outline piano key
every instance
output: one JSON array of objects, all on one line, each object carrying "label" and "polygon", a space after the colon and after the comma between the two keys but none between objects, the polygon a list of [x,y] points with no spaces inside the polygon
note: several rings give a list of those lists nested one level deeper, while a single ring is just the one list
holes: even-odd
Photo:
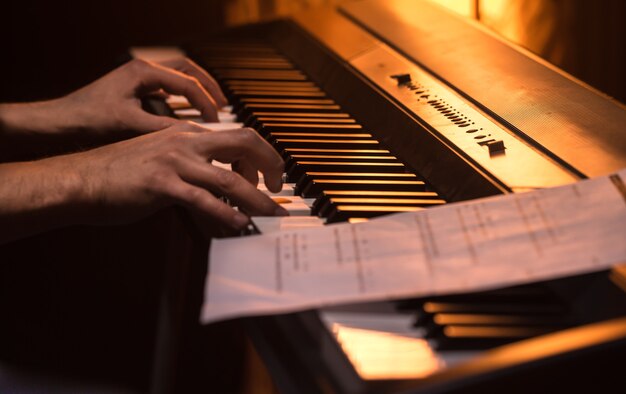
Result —
[{"label": "piano key", "polygon": [[334,100],[321,98],[315,99],[310,99],[290,98],[286,97],[274,98],[243,97],[245,98],[238,99],[239,103],[246,104],[274,103],[277,104],[296,104],[319,105],[332,105],[336,104]]},{"label": "piano key", "polygon": [[469,349],[473,350],[488,349],[524,339],[531,338],[535,336],[547,334],[556,330],[555,328],[535,327],[485,327],[447,326],[440,335],[426,336],[431,342],[436,350],[458,350]]},{"label": "piano key", "polygon": [[365,206],[375,206],[379,205],[383,206],[410,206],[426,208],[438,205],[445,204],[445,200],[427,199],[410,199],[360,198],[329,198],[325,204],[321,205],[317,205],[315,210],[311,209],[311,214],[315,214],[321,217],[329,217],[333,215],[337,206],[346,206],[350,205]]},{"label": "piano key", "polygon": [[264,136],[267,140],[271,142],[277,139],[291,138],[312,139],[322,139],[347,138],[364,139],[373,138],[372,134],[364,133],[359,129],[349,130],[338,129],[337,132],[317,132],[304,129],[288,132],[282,132],[276,131],[267,133],[263,130],[259,133]]},{"label": "piano key", "polygon": [[228,93],[233,96],[239,98],[253,97],[262,98],[276,98],[280,97],[289,98],[297,98],[301,99],[308,98],[319,98],[326,97],[326,94],[320,91],[301,91],[269,90],[265,90],[235,89]]},{"label": "piano key", "polygon": [[357,140],[351,139],[347,140],[303,139],[285,139],[282,138],[275,140],[273,144],[281,154],[286,149],[303,149],[311,151],[314,149],[344,149],[348,148],[359,149],[367,149],[376,150],[380,149],[380,145],[378,141],[374,140],[362,140],[364,139]]},{"label": "piano key", "polygon": [[243,123],[235,122],[203,122],[201,123],[196,123],[199,125],[206,128],[210,129],[214,131],[231,130],[238,129],[244,127]]},{"label": "piano key", "polygon": [[351,217],[355,216],[361,218],[372,218],[393,213],[406,212],[413,212],[423,210],[423,207],[407,206],[381,206],[359,205],[339,205],[334,207],[332,211],[327,218],[327,223],[335,223],[349,220]]},{"label": "piano key", "polygon": [[346,155],[353,155],[357,156],[364,155],[371,155],[389,157],[391,153],[387,150],[383,149],[337,149],[315,148],[287,148],[282,152],[283,156],[286,160],[293,155],[301,154],[305,154],[312,153],[310,154],[335,155],[343,156]]},{"label": "piano key", "polygon": [[218,72],[213,71],[213,74],[217,79],[243,81],[241,80],[266,81],[305,81],[308,79],[302,74],[297,72],[287,71],[276,71],[260,70],[234,70]]},{"label": "piano key", "polygon": [[297,112],[299,113],[306,112],[321,113],[319,112],[335,113],[340,111],[340,107],[337,105],[319,104],[321,105],[303,104],[286,104],[264,103],[250,103],[245,106],[245,108],[241,111],[240,116],[244,121],[256,112]]},{"label": "piano key", "polygon": [[403,181],[381,180],[365,180],[343,179],[318,179],[308,183],[306,188],[302,190],[302,196],[308,198],[320,198],[324,192],[334,190],[339,190],[343,191],[352,189],[357,190],[382,191],[394,191],[392,192],[405,191],[414,192],[425,191],[425,183],[422,181]]},{"label": "piano key", "polygon": [[300,161],[294,166],[290,167],[287,173],[288,181],[297,182],[307,171],[312,172],[348,172],[387,173],[395,173],[404,172],[406,168],[403,163],[398,162],[368,161],[370,162],[348,161]]},{"label": "piano key", "polygon": [[532,326],[536,325],[549,326],[561,326],[562,329],[567,322],[562,315],[517,315],[485,314],[462,314],[441,313],[433,315],[432,319],[433,323],[442,326],[450,325],[489,326],[493,326],[506,325],[510,326],[519,325]]},{"label": "piano key", "polygon": [[333,124],[345,124],[346,120],[351,120],[351,123],[355,123],[348,114],[336,111],[330,112],[322,112],[318,113],[314,112],[276,112],[254,111],[242,111],[240,118],[244,121],[251,127],[260,128],[266,121],[262,120],[263,118],[272,117],[280,117],[284,122],[303,123],[318,123],[323,122]]},{"label": "piano key", "polygon": [[565,313],[564,308],[560,305],[552,303],[515,303],[505,302],[479,303],[477,302],[473,303],[469,302],[463,303],[459,302],[455,303],[437,302],[425,302],[423,306],[423,311],[430,314],[445,313],[479,313],[502,314],[511,314],[511,313],[532,315],[543,314],[548,314]]},{"label": "piano key", "polygon": [[286,172],[300,161],[317,161],[321,162],[328,161],[342,162],[357,161],[370,161],[393,162],[399,162],[397,158],[393,156],[379,156],[357,155],[352,156],[350,155],[332,155],[324,154],[326,155],[302,154],[291,154],[286,157],[285,166]]},{"label": "piano key", "polygon": [[296,117],[287,117],[265,116],[260,116],[255,120],[261,124],[269,123],[286,122],[292,122],[297,124],[308,123],[341,124],[354,124],[357,122],[353,119],[349,118],[318,118]]},{"label": "piano key", "polygon": [[324,220],[320,218],[311,216],[295,216],[273,217],[263,217],[253,216],[251,218],[251,222],[257,231],[264,234],[284,230],[307,228],[319,227],[324,224]]},{"label": "piano key", "polygon": [[190,103],[187,99],[186,97],[178,95],[169,95],[165,100],[165,101],[169,106],[172,110],[176,110],[192,108],[191,104]]},{"label": "piano key", "polygon": [[287,123],[283,124],[272,123],[261,125],[257,128],[260,134],[266,137],[271,134],[280,137],[288,137],[291,135],[283,133],[302,133],[294,136],[311,136],[319,138],[330,138],[344,135],[348,138],[374,138],[371,134],[363,130],[362,126],[355,124],[295,124]]},{"label": "piano key", "polygon": [[317,215],[320,210],[330,203],[330,199],[334,197],[372,198],[382,198],[391,199],[396,198],[400,199],[409,198],[420,198],[424,199],[429,198],[437,199],[439,197],[437,193],[425,191],[386,191],[364,190],[324,190],[315,200],[310,211],[312,215]]},{"label": "piano key", "polygon": [[[356,180],[360,179],[377,180],[419,180],[415,174],[398,172],[390,173],[360,172],[334,172],[312,171],[306,171],[295,183],[295,193],[300,194],[307,189],[308,185],[316,180],[329,179],[337,179]],[[286,171],[289,172],[291,167],[286,167]]]},{"label": "piano key", "polygon": [[310,212],[311,210],[310,205],[305,203],[301,197],[297,196],[283,196],[277,197],[271,196],[272,200],[288,211],[291,216],[310,216]]},{"label": "piano key", "polygon": [[319,89],[313,82],[309,81],[266,81],[244,80],[224,80],[223,83],[227,89],[237,88],[244,87],[254,87],[255,89],[262,88],[294,89],[304,89],[308,88],[313,89]]}]

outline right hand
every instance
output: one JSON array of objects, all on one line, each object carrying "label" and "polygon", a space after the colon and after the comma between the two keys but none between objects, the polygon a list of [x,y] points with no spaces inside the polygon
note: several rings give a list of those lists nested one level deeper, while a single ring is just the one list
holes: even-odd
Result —
[{"label": "right hand", "polygon": [[[213,132],[188,122],[179,122],[170,128],[81,153],[49,159],[58,161],[63,170],[78,176],[83,186],[77,200],[82,209],[80,221],[85,224],[104,224],[123,223],[138,219],[167,206],[177,204],[188,208],[197,216],[220,222],[232,228],[240,229],[246,226],[250,219],[242,213],[267,216],[287,215],[286,211],[237,173],[216,167],[211,164],[212,160],[228,163],[242,160],[262,172],[268,189],[276,192],[282,189],[283,161],[271,146],[250,129]],[[215,196],[226,196],[239,207],[240,211],[235,210]]]}]

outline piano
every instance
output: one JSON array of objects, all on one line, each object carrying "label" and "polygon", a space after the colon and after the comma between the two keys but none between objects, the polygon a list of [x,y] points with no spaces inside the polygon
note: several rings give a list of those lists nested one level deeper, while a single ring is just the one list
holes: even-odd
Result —
[{"label": "piano", "polygon": [[[389,213],[423,209],[469,199],[563,185],[589,177],[608,174],[626,166],[626,107],[573,77],[480,27],[428,2],[362,0],[337,7],[323,7],[282,20],[236,28],[216,37],[182,46],[183,51],[217,78],[232,104],[232,115],[221,118],[259,131],[286,159],[286,190],[276,198],[296,215],[310,216],[299,222],[315,225],[345,221],[359,221]],[[615,270],[484,292],[328,308],[277,316],[240,319],[233,323],[242,328],[278,393],[354,393],[397,392],[416,393],[566,391],[613,391],[621,381],[626,352],[626,270],[615,266]],[[167,313],[188,301],[181,273],[169,294],[176,300],[163,311],[153,382],[153,392],[179,392],[191,341],[179,338],[197,321],[198,292],[184,324]],[[172,99],[158,110],[189,120],[200,121],[184,100]],[[282,224],[254,217],[257,231],[271,231]]]}]

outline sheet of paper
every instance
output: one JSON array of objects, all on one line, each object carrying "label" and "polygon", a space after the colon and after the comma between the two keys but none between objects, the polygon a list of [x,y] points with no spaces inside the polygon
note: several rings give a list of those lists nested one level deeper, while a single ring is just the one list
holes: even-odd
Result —
[{"label": "sheet of paper", "polygon": [[626,170],[618,174],[584,181],[556,188],[457,203],[418,212],[399,214],[356,224],[341,224],[309,229],[280,231],[264,235],[216,240],[212,244],[201,321],[205,323],[247,315],[278,313],[349,302],[379,300],[442,293],[473,291],[604,269],[626,261]]}]

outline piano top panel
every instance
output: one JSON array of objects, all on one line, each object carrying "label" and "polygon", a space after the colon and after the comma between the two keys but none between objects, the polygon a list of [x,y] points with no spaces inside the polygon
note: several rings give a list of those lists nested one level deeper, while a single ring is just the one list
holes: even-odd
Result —
[{"label": "piano top panel", "polygon": [[364,0],[345,4],[341,9],[345,14],[372,34],[428,70],[521,136],[527,138],[534,146],[586,176],[597,176],[613,172],[626,166],[626,110],[619,103],[592,89],[570,76],[487,32],[475,23],[470,23],[426,1],[396,0],[389,1]]}]

